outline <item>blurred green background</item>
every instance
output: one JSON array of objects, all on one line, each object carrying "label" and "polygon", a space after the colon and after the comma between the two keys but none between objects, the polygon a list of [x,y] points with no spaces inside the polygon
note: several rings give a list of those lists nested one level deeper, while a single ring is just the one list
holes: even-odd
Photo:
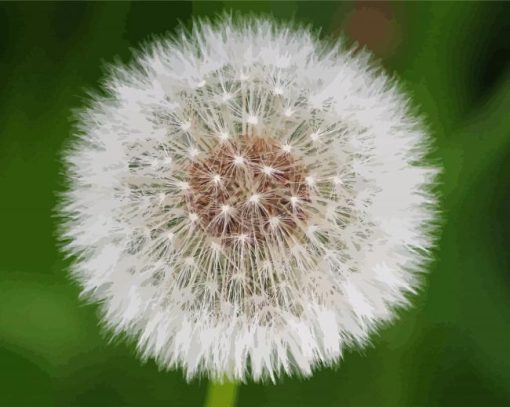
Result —
[{"label": "blurred green background", "polygon": [[67,263],[57,249],[55,234],[56,221],[52,216],[56,191],[62,188],[60,153],[72,130],[72,109],[81,107],[88,89],[97,89],[108,62],[130,62],[132,48],[156,34],[170,33],[180,20],[188,26],[193,15],[214,15],[224,9],[269,13],[284,20],[292,18],[321,30],[321,37],[334,39],[343,31],[349,39],[371,48],[388,70],[399,76],[427,119],[437,147],[432,158],[445,166],[441,182],[443,226],[429,276],[412,310],[402,312],[399,322],[382,330],[367,350],[347,352],[339,369],[320,369],[310,380],[286,379],[278,385],[249,384],[238,387],[237,406],[510,406],[510,3],[434,3],[300,2],[271,3],[192,2],[182,3],[0,3],[0,406],[200,406],[207,402],[209,384],[204,380],[186,384],[180,371],[160,372],[153,362],[140,363],[131,344],[110,342],[107,334],[98,328],[96,308],[78,300],[79,288],[66,277]]}]

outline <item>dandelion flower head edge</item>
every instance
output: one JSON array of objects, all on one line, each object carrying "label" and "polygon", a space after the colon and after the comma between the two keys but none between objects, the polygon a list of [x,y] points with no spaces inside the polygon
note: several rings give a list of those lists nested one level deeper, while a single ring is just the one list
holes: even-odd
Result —
[{"label": "dandelion flower head edge", "polygon": [[107,96],[94,96],[79,115],[77,134],[65,156],[69,186],[61,201],[62,231],[66,252],[76,257],[71,271],[87,298],[100,304],[102,321],[111,332],[133,338],[143,359],[154,358],[162,368],[182,368],[187,378],[204,375],[216,379],[276,381],[281,375],[311,375],[316,367],[335,364],[348,346],[362,346],[380,324],[393,320],[396,310],[407,305],[409,295],[416,291],[432,240],[436,200],[431,190],[438,169],[423,164],[429,142],[422,121],[414,115],[397,83],[373,64],[368,53],[323,44],[311,31],[255,17],[236,20],[226,15],[214,23],[197,19],[191,31],[147,45],[131,65],[114,67],[104,86]]}]

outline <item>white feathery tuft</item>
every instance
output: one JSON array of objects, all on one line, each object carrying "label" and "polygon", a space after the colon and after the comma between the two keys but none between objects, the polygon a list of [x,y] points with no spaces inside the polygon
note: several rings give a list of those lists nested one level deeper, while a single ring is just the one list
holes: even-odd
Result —
[{"label": "white feathery tuft", "polygon": [[65,194],[60,210],[64,218],[63,233],[68,253],[77,256],[72,271],[87,297],[101,304],[103,323],[116,334],[126,333],[135,340],[143,358],[153,358],[164,368],[182,367],[188,379],[202,374],[218,380],[275,380],[283,374],[310,375],[316,366],[336,364],[346,346],[366,344],[371,332],[395,315],[395,310],[406,305],[409,294],[414,293],[431,244],[436,200],[430,191],[438,170],[421,164],[426,153],[427,136],[395,82],[373,67],[369,55],[322,44],[306,29],[292,28],[264,19],[223,17],[216,23],[196,21],[190,33],[148,46],[131,67],[117,67],[106,83],[107,97],[95,97],[81,113],[78,138],[66,155],[70,188]]}]

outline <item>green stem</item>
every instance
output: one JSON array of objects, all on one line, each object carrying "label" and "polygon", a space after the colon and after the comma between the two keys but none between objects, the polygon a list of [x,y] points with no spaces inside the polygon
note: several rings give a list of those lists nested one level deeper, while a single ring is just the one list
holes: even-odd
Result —
[{"label": "green stem", "polygon": [[211,381],[208,386],[208,390],[205,405],[205,407],[234,407],[236,403],[237,389],[237,383],[233,382],[216,383]]}]

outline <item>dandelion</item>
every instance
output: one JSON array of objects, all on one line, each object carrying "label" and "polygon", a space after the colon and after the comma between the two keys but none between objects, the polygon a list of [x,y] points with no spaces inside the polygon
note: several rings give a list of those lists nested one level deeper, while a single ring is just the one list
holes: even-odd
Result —
[{"label": "dandelion", "polygon": [[346,347],[364,345],[376,328],[392,319],[418,285],[418,277],[431,244],[430,227],[434,212],[434,199],[429,190],[437,170],[421,165],[428,141],[420,121],[414,117],[396,83],[374,67],[368,54],[322,44],[306,29],[281,26],[264,19],[253,18],[237,21],[225,16],[216,23],[197,21],[189,33],[148,46],[130,67],[115,67],[105,86],[108,96],[95,96],[80,115],[77,139],[66,153],[69,187],[61,205],[67,252],[77,257],[72,270],[86,297],[101,304],[102,320],[111,332],[133,338],[142,357],[155,359],[162,368],[183,368],[188,379],[202,374],[215,379],[247,380],[275,379],[284,374],[310,376],[315,367],[337,363]]}]

